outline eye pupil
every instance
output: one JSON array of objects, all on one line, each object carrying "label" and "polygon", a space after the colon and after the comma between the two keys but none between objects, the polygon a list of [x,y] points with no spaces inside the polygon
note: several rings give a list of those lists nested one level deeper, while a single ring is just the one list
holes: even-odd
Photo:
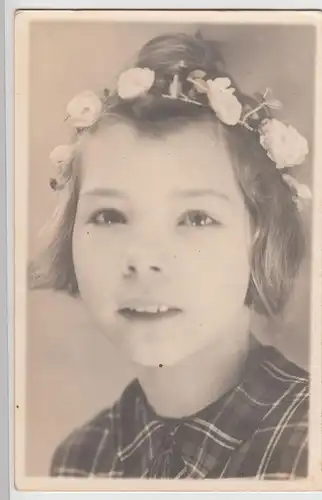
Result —
[{"label": "eye pupil", "polygon": [[209,216],[205,213],[203,212],[199,212],[193,211],[195,212],[188,212],[184,217],[181,223],[181,225],[185,225],[193,227],[202,227],[215,224],[215,221]]},{"label": "eye pupil", "polygon": [[92,223],[98,225],[103,225],[108,226],[116,224],[124,224],[126,223],[126,219],[124,215],[119,211],[114,209],[104,209],[106,210],[101,210],[95,214],[94,215],[91,220]]}]

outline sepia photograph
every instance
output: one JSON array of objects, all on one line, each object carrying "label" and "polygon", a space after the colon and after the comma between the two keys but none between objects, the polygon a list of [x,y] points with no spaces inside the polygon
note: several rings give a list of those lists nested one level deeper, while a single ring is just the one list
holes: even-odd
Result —
[{"label": "sepia photograph", "polygon": [[38,484],[44,489],[95,490],[128,489],[182,489],[225,488],[233,479],[236,490],[246,481],[256,488],[307,488],[318,476],[321,451],[320,399],[320,321],[317,311],[319,271],[315,237],[319,223],[315,195],[320,185],[317,168],[317,27],[313,13],[269,13],[167,12],[62,12],[20,12],[16,17],[15,142],[15,466],[17,485]]}]

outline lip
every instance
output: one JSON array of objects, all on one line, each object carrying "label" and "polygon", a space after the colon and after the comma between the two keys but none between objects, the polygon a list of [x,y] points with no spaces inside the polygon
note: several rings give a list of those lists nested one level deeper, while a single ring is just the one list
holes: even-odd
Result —
[{"label": "lip", "polygon": [[136,301],[119,308],[117,312],[123,317],[129,320],[152,321],[175,317],[183,311],[180,308],[172,306],[167,305],[163,303],[153,302],[155,303],[149,302]]}]

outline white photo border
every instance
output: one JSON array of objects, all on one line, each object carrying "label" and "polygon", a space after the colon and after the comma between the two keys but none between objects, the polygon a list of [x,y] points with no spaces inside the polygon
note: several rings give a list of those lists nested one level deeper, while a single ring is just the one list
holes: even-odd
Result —
[{"label": "white photo border", "polygon": [[[8,416],[9,414],[10,449],[6,450],[6,447],[1,447],[4,452],[4,464],[1,469],[1,474],[6,475],[10,463],[10,490],[8,498],[19,499],[23,499],[64,498],[93,498],[93,490],[87,488],[80,492],[74,493],[66,493],[69,489],[66,485],[65,479],[60,485],[60,480],[55,480],[55,485],[50,491],[61,489],[63,493],[58,491],[54,493],[44,492],[33,493],[34,485],[29,481],[25,485],[27,491],[18,491],[14,489],[13,466],[13,447],[12,443],[13,433],[13,417],[16,412],[13,394],[14,385],[12,379],[12,375],[14,367],[14,328],[13,315],[14,311],[13,294],[14,290],[13,279],[14,275],[13,268],[13,244],[14,240],[13,223],[13,196],[14,182],[13,163],[14,153],[13,114],[14,92],[14,80],[13,73],[14,63],[13,52],[14,40],[13,15],[16,8],[21,8],[25,9],[34,8],[50,8],[49,3],[43,1],[41,7],[38,2],[30,2],[31,7],[27,7],[24,2],[16,2],[17,6],[11,9],[7,1],[6,8],[5,24],[6,40],[6,130],[7,134],[6,141],[6,154],[3,155],[6,160],[6,172],[3,170],[1,174],[3,176],[1,184],[3,191],[1,199],[4,205],[1,211],[0,227],[4,229],[4,234],[1,240],[2,244],[0,258],[3,265],[3,276],[7,275],[7,297],[1,305],[6,313],[0,314],[3,319],[3,329],[4,335],[1,336],[1,343],[0,347],[1,357],[1,368],[5,373],[3,385],[1,377],[1,395],[6,402],[4,406],[10,411],[2,413],[1,426],[1,435],[4,439],[0,441],[6,443],[8,424]],[[313,321],[313,329],[315,333],[312,339],[311,364],[314,357],[314,369],[316,373],[311,382],[311,392],[320,394],[317,410],[311,414],[310,428],[321,428],[321,346],[320,338],[321,322],[321,279],[315,279],[313,285],[312,315]],[[314,217],[313,224],[313,228],[322,227],[321,221],[322,207],[321,199],[322,185],[319,174],[315,168],[314,177],[314,206],[313,213]],[[264,486],[266,491],[271,491],[273,492],[285,490],[285,484],[276,484],[279,482],[257,484],[257,488],[253,481],[242,480],[243,490],[254,491],[258,491]],[[314,230],[315,236],[313,263],[314,269],[321,271],[321,237],[318,231]],[[321,112],[316,118],[315,129],[315,158],[314,165],[322,164],[322,150],[318,151],[317,146],[319,143],[318,130],[322,130]],[[303,490],[301,497],[304,498],[307,493],[308,485],[306,481],[296,481],[296,484],[291,485],[288,489],[291,493],[293,498],[295,492]],[[322,17],[321,15],[319,22],[320,27],[317,31],[319,40],[318,47],[317,62],[322,60],[322,31],[321,29]],[[313,496],[313,491],[322,489],[322,482],[321,477],[317,477],[313,484],[309,485],[311,499]],[[321,92],[317,92],[322,85],[316,84],[316,109],[322,110],[322,99]],[[0,498],[7,499],[6,482],[0,478]],[[75,5],[68,5],[72,2],[62,2],[58,1],[50,7],[61,8],[63,3],[64,9],[75,8]],[[164,498],[164,494],[159,491],[154,493],[150,490],[145,493],[150,498]],[[108,495],[122,496],[127,497],[128,491],[123,493],[110,491]],[[103,7],[101,2],[97,2],[100,6],[93,8],[93,4],[89,5],[93,13]],[[314,441],[316,449],[316,435],[310,433],[310,440],[311,448]],[[8,371],[8,365],[10,374],[9,387],[9,397],[7,397],[8,381],[5,376]],[[101,498],[106,497],[106,492],[103,488],[103,490],[94,494]],[[321,464],[321,446],[319,446],[319,450],[316,454],[316,458]],[[249,493],[234,492],[231,497],[235,498]],[[186,496],[193,494],[195,495],[198,490],[192,489],[185,492]],[[248,9],[243,6],[239,5],[229,12],[240,14],[236,9],[239,8]],[[159,15],[163,13],[153,9],[151,16],[157,15],[159,20]],[[306,12],[310,15],[309,11],[311,2],[307,2],[305,6]],[[224,9],[224,7],[213,5],[212,1],[212,10]],[[78,2],[77,9],[84,9],[83,2]],[[173,482],[171,482],[166,489],[173,492]],[[230,492],[233,488],[232,483],[237,481],[232,480],[230,487],[224,489]],[[225,10],[230,7],[231,2],[225,2]],[[129,485],[129,489],[134,488],[137,481],[133,481],[133,486]],[[217,489],[216,494],[220,496],[226,494],[222,491],[220,494]],[[321,84],[321,71],[316,70],[319,75]],[[177,491],[182,495],[182,489],[178,487]],[[258,4],[256,7],[257,11],[267,9],[264,7],[258,10]],[[7,355],[8,351],[7,342],[9,343],[9,358]],[[270,2],[270,10],[274,2]],[[313,10],[317,11],[321,10],[315,7]],[[137,11],[136,16],[140,16],[140,12]],[[7,187],[5,183],[5,175],[7,179]],[[19,272],[15,268],[17,275],[20,276]],[[136,494],[144,494],[142,493],[130,493],[131,495]],[[303,6],[298,9],[304,11]],[[40,14],[47,14],[43,10]],[[5,117],[5,113],[2,113],[1,117]],[[317,352],[317,346],[320,347],[319,352]],[[105,8],[110,6],[105,3]],[[22,308],[24,303],[19,303]],[[5,290],[3,290],[3,296],[5,296]],[[179,15],[182,17],[182,10]],[[194,11],[195,14],[201,11]],[[27,168],[24,173],[27,175]],[[247,11],[247,16],[251,13]],[[23,266],[21,272],[24,273]],[[311,12],[312,16],[316,14]],[[321,434],[319,437],[321,443]],[[1,490],[4,485],[4,491]],[[206,490],[203,495],[207,494]],[[57,10],[55,14],[59,14]]]}]

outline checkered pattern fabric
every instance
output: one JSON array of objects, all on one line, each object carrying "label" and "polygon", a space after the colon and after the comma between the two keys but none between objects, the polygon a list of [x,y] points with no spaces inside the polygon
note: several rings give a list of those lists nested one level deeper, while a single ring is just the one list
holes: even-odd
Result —
[{"label": "checkered pattern fabric", "polygon": [[80,428],[75,430],[56,448],[51,465],[50,476],[123,478],[230,478],[289,479],[307,476],[308,405],[309,385],[307,373],[286,359],[273,347],[259,346],[250,353],[241,381],[221,398],[193,416],[181,419],[162,418],[156,414],[148,402],[138,382],[133,380],[112,408],[103,411]]}]

